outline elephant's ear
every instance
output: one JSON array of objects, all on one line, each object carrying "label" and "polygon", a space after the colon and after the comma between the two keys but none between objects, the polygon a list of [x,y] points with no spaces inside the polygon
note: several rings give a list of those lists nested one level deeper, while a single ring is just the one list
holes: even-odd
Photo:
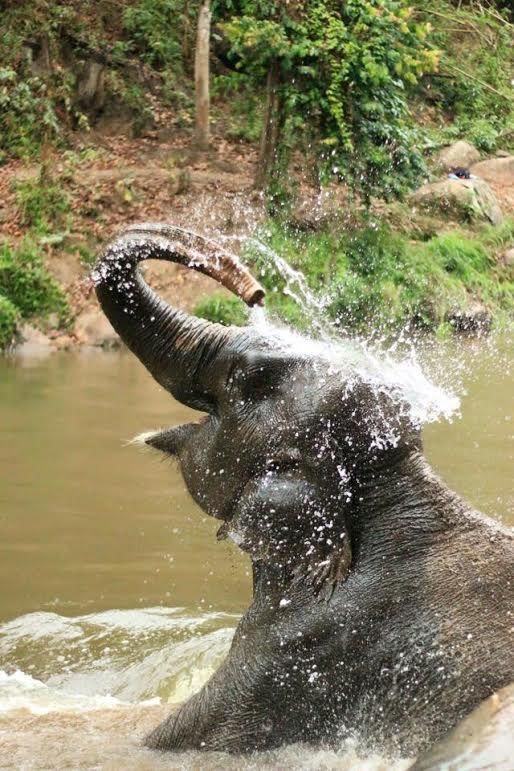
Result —
[{"label": "elephant's ear", "polygon": [[305,563],[296,569],[296,581],[303,581],[311,585],[316,595],[321,600],[329,600],[337,586],[345,581],[351,569],[352,553],[349,535],[346,529],[339,535],[339,544],[329,544],[325,542],[316,546],[308,556]]}]

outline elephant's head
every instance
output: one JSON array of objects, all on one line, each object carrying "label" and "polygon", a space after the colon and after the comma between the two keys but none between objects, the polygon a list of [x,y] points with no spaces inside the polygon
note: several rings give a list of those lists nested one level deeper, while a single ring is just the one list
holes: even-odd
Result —
[{"label": "elephant's head", "polygon": [[147,225],[132,227],[106,249],[92,275],[100,304],[121,338],[163,387],[181,402],[208,414],[196,422],[147,435],[146,444],[178,459],[188,490],[204,511],[222,521],[219,537],[229,536],[257,562],[273,561],[291,575],[309,576],[317,589],[343,579],[351,564],[352,518],[363,481],[404,455],[419,443],[418,433],[391,398],[354,376],[343,360],[336,363],[331,352],[322,346],[293,344],[288,336],[266,335],[253,328],[230,328],[194,318],[163,303],[146,285],[137,268],[138,262],[149,258],[164,259],[182,263],[211,275],[251,304],[261,301],[265,293],[233,256],[227,255],[217,245],[171,226]]}]

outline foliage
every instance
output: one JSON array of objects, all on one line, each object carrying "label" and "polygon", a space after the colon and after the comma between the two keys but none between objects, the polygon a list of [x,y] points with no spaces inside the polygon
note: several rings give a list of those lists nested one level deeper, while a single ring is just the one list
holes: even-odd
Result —
[{"label": "foliage", "polygon": [[19,219],[25,227],[36,229],[39,233],[46,233],[58,226],[64,224],[64,217],[70,208],[69,198],[60,186],[50,175],[47,169],[43,163],[36,179],[16,183],[16,200]]},{"label": "foliage", "polygon": [[514,98],[511,82],[514,65],[514,49],[512,45],[513,25],[492,6],[477,3],[459,4],[457,8],[451,8],[445,0],[418,0],[418,17],[434,23],[433,42],[443,53],[440,59],[439,71],[423,81],[423,94],[451,121],[439,132],[443,141],[466,138],[482,151],[491,153],[500,146],[514,148]]},{"label": "foliage", "polygon": [[0,159],[9,155],[22,156],[35,156],[43,142],[58,139],[62,133],[54,101],[49,95],[47,85],[37,77],[31,77],[10,68],[0,68]]},{"label": "foliage", "polygon": [[137,4],[126,7],[123,13],[123,26],[129,37],[129,48],[140,55],[143,60],[152,66],[160,69],[172,67],[176,70],[182,70],[185,58],[190,56],[193,46],[196,10],[183,0],[140,0]]},{"label": "foliage", "polygon": [[324,176],[342,179],[368,196],[372,194],[398,195],[407,184],[412,184],[423,168],[422,159],[415,146],[412,123],[408,114],[407,95],[423,74],[436,68],[438,54],[425,43],[430,30],[426,23],[414,21],[410,8],[404,0],[351,0],[344,4],[334,0],[314,0],[309,3],[287,5],[273,1],[244,0],[217,4],[218,13],[229,17],[222,27],[232,47],[232,54],[240,68],[260,87],[273,68],[278,70],[278,95],[283,113],[284,130],[280,140],[282,150],[289,145],[309,147]]},{"label": "foliage", "polygon": [[211,86],[211,97],[214,102],[222,105],[230,111],[226,133],[231,139],[241,139],[248,142],[257,142],[261,134],[263,122],[263,91],[255,89],[250,80],[243,73],[233,72],[227,75],[213,75]]},{"label": "foliage", "polygon": [[0,294],[0,351],[7,349],[12,344],[15,339],[17,330],[20,320],[20,315],[15,305],[6,297]]},{"label": "foliage", "polygon": [[[287,279],[278,267],[274,254],[278,254],[303,273],[308,286],[324,307],[324,314],[338,326],[357,329],[394,326],[409,323],[437,330],[453,312],[465,311],[476,299],[494,311],[514,311],[514,283],[508,269],[492,260],[491,253],[510,242],[514,234],[514,221],[509,221],[500,229],[486,228],[473,238],[459,231],[416,242],[392,232],[387,225],[370,222],[355,231],[341,232],[300,233],[271,221],[259,234],[259,240],[248,245],[244,261],[251,262],[268,292],[266,303],[269,310],[300,329],[309,327],[311,320],[303,305],[292,299]],[[226,310],[217,303],[215,315],[204,307],[202,315],[208,319],[222,318]],[[236,319],[230,319],[230,323],[241,323]]]},{"label": "foliage", "polygon": [[66,323],[68,312],[68,305],[63,292],[45,267],[40,251],[34,243],[27,239],[16,249],[12,248],[6,244],[0,245],[0,294],[9,300],[23,318],[29,318],[37,315],[44,316],[53,312],[57,313],[61,324]]},{"label": "foliage", "polygon": [[200,317],[219,323],[226,325],[242,325],[247,322],[248,315],[243,304],[235,297],[229,297],[219,294],[214,294],[199,302],[195,308],[195,314]]}]

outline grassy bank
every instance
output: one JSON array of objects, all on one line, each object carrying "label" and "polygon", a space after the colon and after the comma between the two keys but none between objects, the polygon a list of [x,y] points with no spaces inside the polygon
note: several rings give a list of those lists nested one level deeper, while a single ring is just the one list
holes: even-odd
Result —
[{"label": "grassy bank", "polygon": [[[287,292],[287,280],[277,267],[272,255],[276,253],[287,260],[292,267],[301,270],[310,289],[324,301],[326,317],[343,328],[363,330],[370,326],[388,328],[408,324],[442,333],[449,324],[460,328],[477,315],[494,318],[499,322],[514,311],[514,271],[498,259],[501,252],[514,238],[514,220],[508,220],[500,227],[485,227],[470,235],[469,231],[457,230],[425,240],[414,240],[403,234],[395,232],[385,223],[370,223],[356,230],[324,231],[316,233],[300,233],[289,227],[270,221],[257,235],[258,243],[248,243],[243,256],[268,290],[267,305],[270,311],[299,328],[309,327],[309,317],[303,305],[296,302]],[[223,323],[245,323],[245,313],[240,303],[229,298],[215,296],[199,304],[195,312],[202,317]]]}]

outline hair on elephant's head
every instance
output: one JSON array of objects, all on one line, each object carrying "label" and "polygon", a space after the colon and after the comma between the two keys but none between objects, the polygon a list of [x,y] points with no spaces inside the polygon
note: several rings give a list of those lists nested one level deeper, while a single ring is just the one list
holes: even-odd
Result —
[{"label": "hair on elephant's head", "polygon": [[250,304],[262,303],[264,291],[238,261],[214,243],[183,230],[167,225],[144,225],[131,227],[106,249],[92,274],[101,307],[124,342],[137,356],[155,379],[180,402],[207,413],[201,420],[144,436],[147,445],[177,458],[188,490],[204,511],[222,521],[218,537],[229,536],[257,562],[270,561],[281,565],[287,574],[309,581],[317,592],[344,579],[350,567],[353,540],[352,513],[360,494],[360,486],[395,458],[402,458],[419,443],[419,434],[398,402],[358,377],[343,360],[334,360],[334,351],[321,345],[293,344],[291,336],[267,335],[253,327],[231,328],[197,319],[167,305],[147,286],[137,268],[139,261],[154,258],[177,262],[210,275]]}]

